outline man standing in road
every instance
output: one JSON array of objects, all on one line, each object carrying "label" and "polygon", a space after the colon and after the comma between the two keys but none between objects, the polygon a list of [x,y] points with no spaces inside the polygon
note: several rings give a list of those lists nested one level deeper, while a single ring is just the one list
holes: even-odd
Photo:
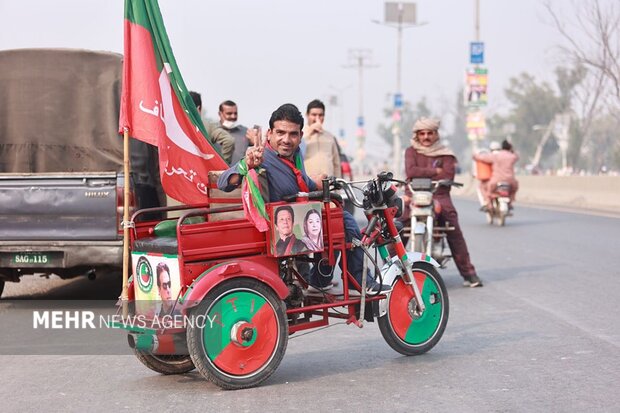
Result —
[{"label": "man standing in road", "polygon": [[[456,156],[451,150],[439,142],[439,135],[438,131],[440,124],[439,120],[422,117],[414,123],[412,145],[405,150],[405,164],[407,179],[420,178],[431,178],[435,180],[453,180],[455,175],[455,169],[457,162]],[[461,275],[465,280],[464,285],[471,287],[483,287],[482,282],[476,273],[475,268],[471,262],[467,246],[459,224],[457,211],[452,202],[450,195],[450,187],[438,187],[433,197],[442,207],[440,220],[449,222],[455,229],[447,232],[447,239],[456,265]]]},{"label": "man standing in road", "polygon": [[306,113],[307,125],[304,129],[305,147],[304,162],[308,175],[312,177],[318,176],[322,174],[329,176],[342,177],[340,158],[336,138],[323,128],[323,124],[325,116],[325,106],[322,101],[315,99],[308,104]]}]

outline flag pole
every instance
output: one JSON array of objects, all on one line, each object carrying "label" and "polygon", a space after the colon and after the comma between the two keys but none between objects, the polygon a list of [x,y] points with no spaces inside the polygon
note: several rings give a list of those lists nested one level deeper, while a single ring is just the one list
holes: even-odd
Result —
[{"label": "flag pole", "polygon": [[123,206],[123,264],[121,302],[123,314],[124,318],[128,316],[128,289],[129,267],[129,231],[130,227],[129,222],[129,207],[130,187],[131,183],[130,178],[130,170],[129,135],[129,128],[124,127],[123,156],[124,187]]}]

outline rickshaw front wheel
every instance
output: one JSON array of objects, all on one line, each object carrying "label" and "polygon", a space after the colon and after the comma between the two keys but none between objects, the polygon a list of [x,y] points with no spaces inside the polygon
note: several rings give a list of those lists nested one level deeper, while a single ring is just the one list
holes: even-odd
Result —
[{"label": "rickshaw front wheel", "polygon": [[449,313],[449,304],[447,290],[441,277],[435,268],[427,263],[415,262],[412,269],[415,281],[420,291],[425,307],[424,313],[418,314],[415,296],[412,288],[399,277],[394,283],[393,288],[387,299],[387,313],[378,319],[378,323],[381,333],[388,344],[399,353],[410,356],[422,354],[433,348],[441,338],[446,327]]},{"label": "rickshaw front wheel", "polygon": [[191,357],[201,375],[224,389],[241,389],[255,386],[270,377],[279,365],[284,355],[288,341],[288,328],[285,305],[270,287],[253,278],[234,278],[218,285],[208,293],[198,306],[191,313],[192,321],[187,328],[187,340]]},{"label": "rickshaw front wheel", "polygon": [[193,370],[195,367],[189,355],[154,355],[142,352],[134,349],[135,354],[138,360],[148,368],[154,371],[165,375],[180,374],[186,373]]}]

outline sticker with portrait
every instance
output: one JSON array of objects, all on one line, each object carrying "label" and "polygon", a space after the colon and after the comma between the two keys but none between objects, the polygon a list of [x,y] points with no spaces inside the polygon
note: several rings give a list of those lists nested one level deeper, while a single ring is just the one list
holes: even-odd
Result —
[{"label": "sticker with portrait", "polygon": [[180,275],[178,258],[175,256],[168,256],[147,254],[142,252],[133,252],[132,255],[134,290],[136,303],[136,314],[140,314],[150,316],[169,314],[178,295],[181,288],[180,283]]},{"label": "sticker with portrait", "polygon": [[318,202],[304,203],[292,203],[273,207],[270,214],[271,226],[271,256],[280,257],[320,252],[324,250],[323,238],[322,215],[321,211],[322,203]]}]

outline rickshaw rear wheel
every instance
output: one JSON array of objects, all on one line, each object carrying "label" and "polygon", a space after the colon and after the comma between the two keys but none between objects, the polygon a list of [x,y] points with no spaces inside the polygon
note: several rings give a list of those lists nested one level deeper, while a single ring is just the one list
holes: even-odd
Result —
[{"label": "rickshaw rear wheel", "polygon": [[422,354],[433,348],[440,340],[446,327],[449,313],[449,303],[447,291],[443,280],[435,268],[428,263],[416,262],[413,266],[413,274],[422,296],[425,306],[425,311],[421,314],[416,314],[416,302],[412,288],[399,277],[394,283],[393,288],[387,300],[387,313],[378,319],[378,324],[381,332],[388,345],[401,354],[410,356]]},{"label": "rickshaw rear wheel", "polygon": [[270,287],[253,278],[234,278],[220,284],[208,293],[199,305],[190,314],[196,322],[190,324],[187,331],[187,340],[191,357],[201,375],[223,389],[240,389],[256,386],[272,375],[279,365],[285,353],[288,341],[288,328],[285,305]]},{"label": "rickshaw rear wheel", "polygon": [[195,367],[189,355],[154,355],[142,352],[134,349],[134,352],[138,360],[148,368],[156,372],[166,375],[181,374],[189,372],[195,369]]}]

